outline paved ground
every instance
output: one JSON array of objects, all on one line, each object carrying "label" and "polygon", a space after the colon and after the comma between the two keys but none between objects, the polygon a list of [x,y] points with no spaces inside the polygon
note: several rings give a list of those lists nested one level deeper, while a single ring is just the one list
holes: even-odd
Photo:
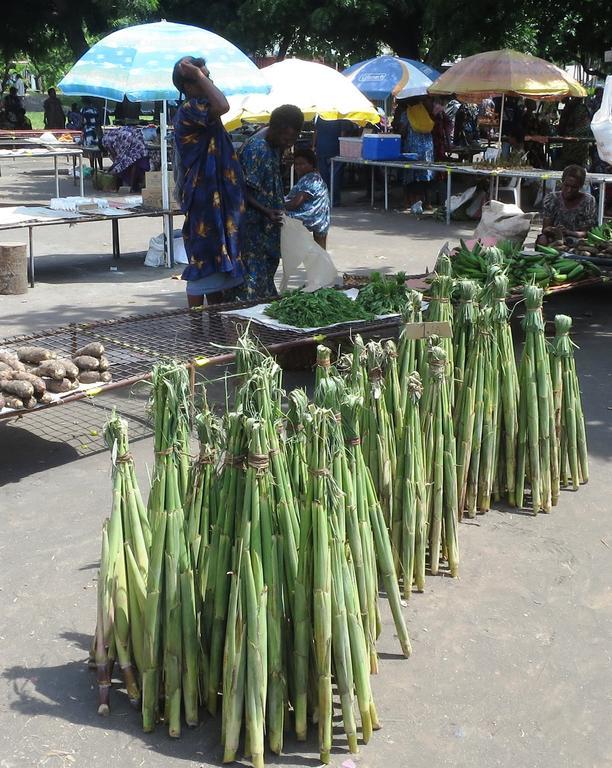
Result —
[{"label": "paved ground", "polygon": [[[592,480],[577,493],[565,492],[553,514],[536,517],[500,508],[461,526],[461,579],[428,578],[426,593],[414,597],[405,611],[415,651],[410,660],[400,660],[388,615],[382,635],[380,672],[373,684],[383,728],[353,761],[362,768],[517,768],[598,768],[612,765],[612,679],[610,651],[612,644],[612,525],[610,515],[612,439],[612,326],[609,289],[556,297],[547,303],[547,316],[563,311],[576,317],[577,354],[588,424]],[[0,427],[0,647],[3,670],[0,677],[0,768],[35,766],[88,768],[104,764],[173,768],[218,765],[217,724],[209,722],[171,742],[162,730],[145,736],[121,694],[114,691],[112,716],[102,721],[96,714],[94,679],[84,665],[95,620],[95,583],[102,520],[109,512],[109,458],[100,447],[99,430],[112,403],[129,414],[139,475],[144,485],[153,452],[144,414],[145,391],[138,389],[120,396],[71,405]],[[147,270],[139,265],[147,238],[156,232],[155,225],[125,223],[124,243],[134,255],[122,261],[120,273],[111,273],[105,232],[96,225],[41,237],[40,253],[61,253],[39,259],[40,283],[24,297],[0,297],[1,336],[67,321],[183,304],[182,289],[162,270]],[[455,232],[433,222],[420,222],[398,214],[373,213],[364,208],[348,208],[338,213],[330,242],[340,269],[379,266],[419,270],[431,263],[438,245]],[[286,755],[272,762],[294,768],[319,765],[315,746],[288,742]],[[350,767],[340,739],[333,765]],[[288,387],[305,378],[295,374],[288,377]]]}]

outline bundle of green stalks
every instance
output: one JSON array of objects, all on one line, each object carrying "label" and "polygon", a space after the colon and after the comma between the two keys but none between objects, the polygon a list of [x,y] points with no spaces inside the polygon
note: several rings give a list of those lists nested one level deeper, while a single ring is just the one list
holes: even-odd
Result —
[{"label": "bundle of green stalks", "polygon": [[288,393],[288,404],[286,426],[287,439],[286,445],[287,460],[292,491],[299,510],[305,499],[308,483],[308,478],[306,456],[306,435],[305,430],[309,415],[308,407],[309,403],[307,394],[304,389],[295,389]]},{"label": "bundle of green stalks", "polygon": [[[336,685],[349,749],[353,753],[358,750],[357,726],[354,714],[355,698],[360,712],[362,740],[367,743],[373,730],[379,727],[369,679],[368,647],[360,609],[360,596],[355,566],[345,544],[347,526],[353,527],[354,510],[347,511],[348,505],[338,503],[340,496],[333,476],[342,463],[334,462],[333,453],[337,451],[338,420],[334,410],[313,407],[308,425],[308,469],[310,477],[309,491],[302,517],[294,615],[295,693],[294,704],[297,739],[307,739],[308,715],[317,723],[320,759],[325,764],[329,763],[332,745],[333,681]],[[331,392],[319,394],[324,398],[333,396]]]},{"label": "bundle of green stalks", "polygon": [[498,385],[497,426],[494,489],[494,495],[497,500],[504,495],[511,506],[515,506],[515,466],[517,446],[519,389],[518,376],[510,320],[510,312],[507,305],[507,298],[509,294],[509,282],[507,274],[497,267],[489,269],[487,282],[481,300],[490,305],[493,340],[493,353],[497,355]]},{"label": "bundle of green stalks", "polygon": [[408,394],[405,384],[411,374],[420,369],[423,351],[423,345],[422,340],[413,338],[407,333],[406,324],[422,322],[423,316],[422,310],[423,294],[413,289],[410,293],[410,303],[408,309],[403,313],[402,318],[404,325],[400,334],[398,345],[398,361],[399,375],[402,397],[402,411],[405,410]]},{"label": "bundle of green stalks", "polygon": [[270,467],[270,453],[264,422],[249,418],[243,421],[248,448],[243,506],[234,508],[235,524],[231,558],[231,572],[223,577],[229,582],[227,602],[222,665],[222,741],[224,748],[224,762],[235,761],[243,730],[245,742],[245,755],[249,756],[255,768],[262,768],[264,764],[265,734],[272,752],[278,753],[282,750],[285,712],[288,708],[287,669],[283,606],[287,599],[284,589],[282,574],[283,551],[280,530],[274,508]]},{"label": "bundle of green stalks", "polygon": [[[454,284],[451,261],[447,254],[440,254],[437,261],[434,274],[432,278],[428,295],[429,304],[424,315],[425,320],[431,322],[448,322],[453,328],[453,312],[451,300]],[[452,407],[454,401],[454,394],[455,390],[453,382],[454,369],[453,338],[442,338],[439,345],[444,349],[446,357],[446,384],[449,389],[449,399]],[[429,364],[425,355],[422,360],[420,373],[424,383],[429,373]]]},{"label": "bundle of green stalks", "polygon": [[421,400],[423,389],[419,375],[415,370],[407,379],[404,384],[408,394],[404,415],[403,437],[398,447],[397,469],[394,487],[395,496],[391,529],[391,540],[396,571],[402,574],[404,598],[408,599],[412,591],[413,583],[419,592],[424,591],[427,536],[427,503],[423,447],[423,437],[421,429],[419,404]]},{"label": "bundle of green stalks", "polygon": [[498,410],[499,386],[498,349],[493,336],[490,307],[486,306],[479,311],[475,326],[475,337],[468,351],[464,376],[454,414],[454,427],[457,445],[457,487],[460,518],[465,510],[468,517],[473,518],[478,510],[485,512],[490,508],[491,498],[496,471],[497,416]]},{"label": "bundle of green stalks", "polygon": [[97,672],[99,691],[99,714],[108,715],[110,711],[110,693],[112,672],[115,661],[119,663],[131,704],[137,708],[140,704],[140,672],[143,667],[143,632],[145,589],[148,567],[148,549],[152,538],[146,513],[135,474],[133,459],[129,449],[127,422],[113,413],[104,428],[104,437],[112,455],[113,469],[112,473],[113,499],[110,519],[106,520],[103,527],[101,559],[98,583],[97,621],[92,650]]},{"label": "bundle of green stalks", "polygon": [[[390,602],[402,651],[408,655],[411,650],[403,617],[400,608],[400,596],[397,584],[397,572],[393,563],[391,543],[381,507],[375,494],[371,474],[366,466],[361,447],[358,415],[362,405],[361,398],[347,391],[344,381],[339,376],[320,383],[315,394],[315,400],[319,406],[333,410],[335,421],[330,430],[330,437],[332,448],[332,474],[336,488],[341,492],[337,507],[342,530],[346,531],[346,538],[355,564],[365,562],[369,571],[363,582],[358,578],[361,611],[371,613],[371,637],[374,641],[380,633],[380,617],[377,603],[376,611],[372,611],[372,590],[377,582],[377,573],[380,573]],[[369,585],[364,589],[360,588],[362,583]]]},{"label": "bundle of green stalks", "polygon": [[383,363],[385,387],[384,392],[386,403],[387,411],[390,417],[396,444],[401,442],[403,430],[404,416],[403,404],[402,387],[400,383],[397,348],[393,340],[386,340],[383,346]]},{"label": "bundle of green stalks", "polygon": [[194,421],[199,443],[199,453],[191,467],[189,489],[185,505],[185,514],[188,538],[193,566],[197,573],[205,573],[205,554],[210,544],[210,530],[216,519],[216,495],[215,491],[216,467],[218,463],[220,450],[224,439],[222,423],[210,410],[205,399],[201,409],[196,415]]},{"label": "bundle of green stalks", "polygon": [[201,634],[205,663],[205,677],[202,681],[204,704],[213,717],[217,711],[219,695],[222,688],[222,673],[230,583],[229,575],[232,570],[232,554],[237,533],[236,522],[241,516],[245,497],[247,442],[243,412],[231,411],[225,415],[225,429],[226,439],[223,452],[223,461],[217,481],[218,510],[215,522],[212,526],[210,550],[207,567],[208,574],[204,599]]},{"label": "bundle of green stalks", "polygon": [[363,437],[363,453],[373,479],[375,489],[389,527],[391,522],[393,501],[393,480],[396,464],[396,445],[393,420],[387,408],[384,377],[385,354],[381,342],[371,341],[366,346],[366,372],[367,382],[362,414],[361,433]]},{"label": "bundle of green stalks", "polygon": [[524,291],[526,313],[523,325],[525,332],[525,342],[518,372],[520,392],[518,419],[518,441],[516,471],[516,505],[522,507],[524,503],[525,481],[528,477],[531,490],[531,506],[535,515],[538,511],[549,512],[557,500],[558,493],[554,490],[559,486],[558,449],[555,426],[555,412],[549,359],[544,332],[544,322],[542,312],[543,289],[533,284],[525,286]]},{"label": "bundle of green stalks", "polygon": [[555,414],[555,432],[559,447],[560,486],[565,487],[571,486],[576,491],[580,484],[588,481],[589,474],[585,423],[573,349],[574,345],[569,335],[572,324],[571,317],[564,315],[555,315],[555,337],[550,354],[551,371]]},{"label": "bundle of green stalks", "polygon": [[435,345],[428,348],[428,360],[429,372],[425,383],[421,409],[421,423],[424,445],[424,462],[427,491],[427,506],[430,568],[433,575],[438,574],[441,557],[447,560],[452,577],[458,576],[459,558],[458,535],[458,515],[455,441],[447,378],[447,359],[445,349]]},{"label": "bundle of green stalks", "polygon": [[142,677],[142,709],[143,727],[146,732],[151,732],[162,717],[172,738],[180,736],[182,713],[188,726],[197,726],[199,719],[199,646],[196,611],[194,570],[187,535],[183,505],[189,484],[189,432],[190,395],[188,374],[185,367],[174,364],[161,364],[153,367],[152,378],[151,411],[154,417],[155,439],[155,466],[149,503],[149,520],[151,534],[144,614]]},{"label": "bundle of green stalks", "polygon": [[457,403],[463,380],[468,350],[472,347],[474,332],[474,326],[478,310],[477,298],[479,291],[479,287],[475,281],[466,279],[457,281],[456,288],[457,306],[454,313],[453,338],[454,382],[454,402]]}]

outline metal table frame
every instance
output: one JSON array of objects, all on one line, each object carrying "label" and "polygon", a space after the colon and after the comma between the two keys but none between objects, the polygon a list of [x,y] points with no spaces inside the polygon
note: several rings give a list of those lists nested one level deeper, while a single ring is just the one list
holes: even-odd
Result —
[{"label": "metal table frame", "polygon": [[[57,161],[59,157],[72,158],[74,170],[78,159],[80,196],[84,197],[83,166],[83,151],[79,148],[72,147],[63,149],[31,152],[32,153],[15,150],[4,150],[0,152],[0,163],[5,159],[27,159],[25,160],[53,157],[54,163],[55,187],[55,196],[60,198],[58,165]],[[76,177],[73,182],[76,186]]]},{"label": "metal table frame", "polygon": [[[479,168],[468,165],[441,163],[409,162],[397,160],[391,161],[375,161],[337,156],[331,159],[330,199],[333,200],[334,184],[334,163],[341,163],[367,166],[371,166],[371,205],[374,206],[374,168],[379,167],[384,168],[384,208],[388,211],[388,169],[423,170],[430,170],[435,172],[446,173],[446,224],[449,225],[451,219],[450,204],[452,181],[452,175],[464,174],[469,175],[490,177],[491,193],[492,198],[494,193],[494,182],[502,178],[519,178],[519,190],[522,179],[536,179],[542,181],[552,180],[559,181],[562,176],[562,171],[550,171],[535,169],[527,169],[523,170],[513,169]],[[598,215],[598,224],[603,224],[604,214],[606,184],[612,184],[612,174],[586,173],[586,180],[599,186]]]},{"label": "metal table frame", "polygon": [[[139,210],[131,210],[127,213],[119,216],[106,215],[102,213],[98,214],[83,214],[77,217],[59,217],[44,221],[34,220],[8,224],[0,224],[0,231],[16,229],[28,229],[28,275],[31,288],[35,287],[34,247],[33,230],[39,227],[80,224],[101,221],[111,221],[112,231],[112,245],[113,259],[120,259],[119,220],[136,218],[161,216],[168,225],[168,231],[173,232],[173,216],[178,212],[169,210],[143,208]],[[170,238],[170,242],[166,243],[166,266],[170,268],[174,266],[173,238]]]}]

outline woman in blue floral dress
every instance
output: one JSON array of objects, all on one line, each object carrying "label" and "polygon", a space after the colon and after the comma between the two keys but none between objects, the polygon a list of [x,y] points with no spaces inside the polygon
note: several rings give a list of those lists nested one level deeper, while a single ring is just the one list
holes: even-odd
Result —
[{"label": "woman in blue floral dress", "polygon": [[187,57],[178,62],[174,67],[173,81],[178,90],[188,96],[175,116],[175,134],[177,173],[175,194],[185,215],[183,234],[186,252],[190,262],[181,277],[187,281],[187,295],[189,306],[202,306],[205,296],[209,304],[218,303],[231,298],[226,292],[242,284],[244,272],[240,249],[240,228],[245,207],[242,171],[231,141],[219,117],[230,109],[227,99],[211,82],[204,60]]},{"label": "woman in blue floral dress", "polygon": [[289,216],[300,220],[308,230],[312,232],[314,239],[322,248],[326,248],[326,241],[330,223],[330,200],[327,186],[317,169],[317,158],[314,152],[308,148],[297,148],[294,152],[294,169],[297,181],[288,194],[286,200],[286,209]]},{"label": "woman in blue floral dress", "polygon": [[284,105],[271,112],[269,126],[253,136],[242,146],[239,155],[246,187],[246,209],[242,239],[242,253],[245,266],[245,278],[243,287],[238,292],[239,298],[246,300],[260,300],[277,296],[274,278],[280,259],[280,231],[285,207],[281,165],[282,153],[295,144],[301,130],[304,118],[300,109],[293,105]]}]

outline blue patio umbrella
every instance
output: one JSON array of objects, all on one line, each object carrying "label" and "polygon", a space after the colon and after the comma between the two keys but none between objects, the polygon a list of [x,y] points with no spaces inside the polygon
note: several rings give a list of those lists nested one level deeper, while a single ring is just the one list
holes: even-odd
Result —
[{"label": "blue patio umbrella", "polygon": [[[223,38],[207,30],[187,25],[163,21],[124,28],[110,34],[99,41],[79,59],[58,85],[63,94],[74,96],[92,96],[114,101],[122,101],[125,95],[130,101],[162,101],[160,132],[161,138],[162,206],[166,211],[169,207],[166,110],[168,101],[177,101],[179,94],[172,82],[172,73],[175,62],[184,56],[204,57],[215,84],[226,95],[268,93],[270,88],[265,76],[241,50]],[[167,266],[171,264],[172,238],[169,216],[164,216],[164,232],[166,236]]]},{"label": "blue patio umbrella", "polygon": [[440,74],[436,70],[421,62],[389,55],[381,56],[358,63],[344,70],[343,74],[348,77],[359,90],[370,99],[383,101],[392,96],[399,98],[406,98],[412,96],[426,95],[428,88]]},{"label": "blue patio umbrella", "polygon": [[126,95],[129,101],[175,101],[179,96],[172,82],[172,70],[176,61],[185,56],[205,57],[214,82],[226,96],[238,94],[267,93],[270,89],[265,77],[252,61],[238,48],[223,38],[207,30],[187,25],[163,21],[124,28],[110,34],[93,45],[76,63],[58,85],[63,94],[74,96],[92,96],[120,102]]}]

